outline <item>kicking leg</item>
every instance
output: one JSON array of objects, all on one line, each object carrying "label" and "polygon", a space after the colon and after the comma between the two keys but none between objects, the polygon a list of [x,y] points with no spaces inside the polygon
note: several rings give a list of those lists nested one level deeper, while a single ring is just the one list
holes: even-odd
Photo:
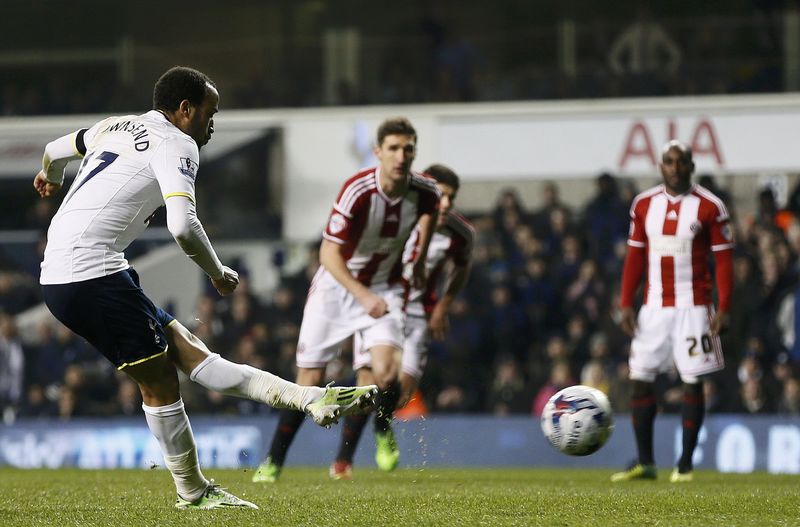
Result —
[{"label": "kicking leg", "polygon": [[246,365],[231,362],[208,350],[204,343],[176,321],[167,328],[166,332],[170,346],[170,356],[182,371],[188,374],[192,380],[209,389],[230,395],[251,399],[278,408],[285,408],[307,412],[319,426],[328,426],[336,422],[341,415],[357,411],[370,403],[377,391],[373,386],[359,388],[351,387],[322,388],[315,385],[303,385],[290,382],[272,374]]}]

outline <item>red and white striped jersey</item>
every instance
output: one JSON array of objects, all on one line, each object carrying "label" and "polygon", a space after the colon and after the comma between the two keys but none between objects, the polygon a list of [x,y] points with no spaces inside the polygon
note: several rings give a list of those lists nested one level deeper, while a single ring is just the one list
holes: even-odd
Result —
[{"label": "red and white striped jersey", "polygon": [[710,252],[732,249],[734,245],[728,211],[721,200],[705,188],[695,185],[685,194],[678,196],[669,195],[661,184],[638,195],[631,205],[631,223],[627,245],[646,249],[647,261],[647,278],[644,301],[646,305],[665,307],[686,307],[711,304],[712,286],[708,263]]},{"label": "red and white striped jersey", "polygon": [[[426,264],[427,280],[425,289],[410,288],[406,309],[409,315],[421,316],[432,311],[437,301],[437,291],[442,285],[446,265],[449,259],[457,266],[466,266],[470,263],[475,234],[474,228],[468,220],[456,212],[450,211],[445,218],[444,224],[434,232],[427,253]],[[418,253],[419,247],[419,238],[418,229],[415,229],[408,240],[404,251],[403,262],[407,264],[413,263]]]},{"label": "red and white striped jersey", "polygon": [[325,239],[344,246],[343,254],[348,268],[356,279],[368,286],[399,282],[402,276],[402,254],[404,246],[421,215],[433,213],[438,210],[440,195],[434,181],[416,173],[411,173],[408,191],[401,197],[390,199],[382,190],[379,183],[380,167],[373,167],[360,172],[345,182],[336,200],[323,235]]},{"label": "red and white striped jersey", "polygon": [[[450,211],[445,218],[443,225],[434,231],[428,250],[428,256],[424,263],[428,278],[425,284],[425,289],[410,288],[405,311],[410,315],[421,316],[432,311],[438,299],[436,293],[440,286],[448,260],[452,261],[454,265],[463,266],[468,265],[472,255],[472,249],[475,239],[475,230],[467,219],[457,212]],[[419,251],[419,229],[414,229],[403,253],[403,261],[407,264],[413,263]]]}]

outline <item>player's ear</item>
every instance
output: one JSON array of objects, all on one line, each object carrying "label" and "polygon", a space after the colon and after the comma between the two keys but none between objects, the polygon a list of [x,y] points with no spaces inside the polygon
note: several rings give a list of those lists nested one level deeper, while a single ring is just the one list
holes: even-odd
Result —
[{"label": "player's ear", "polygon": [[191,105],[190,101],[187,99],[183,99],[185,100],[182,100],[179,106],[179,112],[183,114],[188,116]]}]

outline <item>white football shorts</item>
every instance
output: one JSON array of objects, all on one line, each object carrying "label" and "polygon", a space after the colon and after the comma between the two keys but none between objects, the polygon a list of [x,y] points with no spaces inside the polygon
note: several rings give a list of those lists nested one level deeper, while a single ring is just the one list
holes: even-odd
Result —
[{"label": "white football shorts", "polygon": [[642,306],[638,315],[638,328],[631,344],[629,363],[630,379],[652,382],[658,374],[669,370],[674,363],[683,381],[690,384],[698,383],[698,376],[721,370],[725,365],[719,337],[709,336],[710,321],[714,314],[713,305],[683,308]]},{"label": "white football shorts", "polygon": [[297,366],[304,368],[321,368],[339,355],[342,342],[354,335],[369,347],[381,344],[393,346],[402,350],[403,334],[403,287],[376,286],[369,288],[375,293],[382,297],[387,304],[389,310],[387,314],[377,319],[368,315],[358,301],[340,284],[332,280],[321,280],[311,290],[307,299],[299,335],[296,357]]},{"label": "white football shorts", "polygon": [[[430,336],[426,317],[422,316],[407,315],[405,320],[404,337],[401,361],[401,371],[409,375],[418,381],[421,379],[427,361]],[[371,355],[368,347],[363,346],[358,334],[354,340],[353,369],[357,370],[366,367],[371,367]]]}]

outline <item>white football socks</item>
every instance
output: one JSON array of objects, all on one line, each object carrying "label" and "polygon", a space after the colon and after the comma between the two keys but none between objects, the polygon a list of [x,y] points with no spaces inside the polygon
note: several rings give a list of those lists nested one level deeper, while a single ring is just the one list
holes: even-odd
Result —
[{"label": "white football socks", "polygon": [[257,369],[248,365],[234,363],[223,358],[218,354],[212,353],[191,372],[190,379],[207,388],[226,394],[258,401],[277,408],[287,408],[303,411],[308,404],[320,398],[325,392],[324,388],[312,386],[301,386],[283,379],[270,373]]},{"label": "white football socks", "polygon": [[180,399],[169,405],[158,407],[152,407],[142,404],[148,426],[160,445],[166,467],[170,470],[176,486],[178,495],[184,499],[192,502],[198,499],[203,495],[209,484],[201,472],[197,455],[197,451],[190,424],[184,409],[184,402]]}]

